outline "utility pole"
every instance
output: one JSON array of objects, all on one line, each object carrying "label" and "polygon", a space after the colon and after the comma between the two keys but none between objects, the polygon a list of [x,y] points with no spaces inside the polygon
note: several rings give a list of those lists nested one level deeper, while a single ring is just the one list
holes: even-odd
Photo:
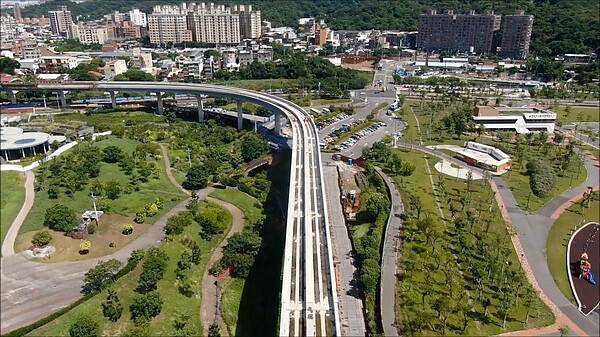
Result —
[{"label": "utility pole", "polygon": [[94,212],[94,219],[96,223],[96,227],[98,224],[98,212],[96,206],[96,197],[92,192],[91,194],[91,198],[93,202]]}]

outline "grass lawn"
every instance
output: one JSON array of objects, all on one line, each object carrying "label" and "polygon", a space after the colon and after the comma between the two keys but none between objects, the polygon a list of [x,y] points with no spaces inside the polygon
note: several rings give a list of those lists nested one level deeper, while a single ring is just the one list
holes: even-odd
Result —
[{"label": "grass lawn", "polygon": [[567,110],[566,106],[560,106],[556,109],[552,109],[557,115],[557,120],[564,124],[568,124],[578,122],[600,122],[600,111],[598,107],[571,106],[569,114],[566,112]]},{"label": "grass lawn", "polygon": [[566,268],[566,258],[567,246],[570,239],[571,235],[581,221],[585,220],[587,222],[593,221],[597,222],[600,221],[600,196],[598,192],[594,192],[593,199],[590,204],[590,208],[584,209],[584,213],[580,214],[580,206],[575,204],[565,211],[554,223],[549,231],[546,246],[547,261],[550,272],[555,282],[564,295],[575,305],[577,305],[572,292],[569,281]]},{"label": "grass lawn", "polygon": [[332,104],[349,104],[353,101],[350,99],[311,99],[310,101],[310,105],[311,107],[320,106],[328,106]]},{"label": "grass lawn", "polygon": [[[483,260],[481,255],[474,251],[463,250],[459,238],[462,237],[474,247],[480,243],[484,244],[483,249],[492,251],[496,241],[504,244],[507,250],[504,257],[513,270],[519,269],[517,256],[508,238],[506,227],[488,184],[483,180],[473,181],[471,204],[466,206],[465,211],[469,210],[475,214],[481,209],[480,220],[475,220],[472,230],[467,224],[461,235],[451,219],[448,201],[452,202],[458,209],[457,214],[466,217],[461,210],[460,197],[466,195],[467,185],[466,181],[439,174],[433,166],[440,159],[434,158],[425,159],[420,152],[396,149],[402,159],[417,167],[412,176],[402,177],[391,175],[401,192],[409,218],[415,217],[416,212],[407,199],[410,194],[418,196],[423,204],[422,216],[427,215],[442,227],[443,233],[437,241],[435,253],[432,253],[431,244],[426,244],[425,237],[410,221],[404,226],[402,255],[399,262],[403,274],[399,279],[397,294],[397,305],[398,321],[415,320],[418,315],[432,315],[429,320],[432,325],[425,325],[419,334],[430,335],[441,335],[441,323],[432,307],[436,298],[448,299],[455,298],[449,303],[468,303],[470,314],[466,330],[462,331],[462,321],[455,308],[448,321],[448,334],[478,335],[494,335],[499,333],[549,325],[554,321],[551,312],[537,297],[532,305],[528,324],[525,323],[526,308],[521,301],[509,310],[506,329],[502,329],[501,299],[497,295],[499,282],[488,280],[483,282],[482,294],[490,298],[489,314],[485,317],[482,301],[479,297],[472,274],[468,269],[469,264],[492,264],[493,259]],[[426,159],[430,163],[434,183],[444,182],[446,193],[445,197],[440,196],[441,206],[444,213],[445,226],[439,213],[425,163]],[[450,294],[444,271],[449,264],[456,268],[450,273],[456,276],[454,296]],[[524,283],[521,283],[521,289],[529,285]],[[426,292],[424,304],[421,296]]]},{"label": "grass lawn", "polygon": [[23,186],[24,182],[24,173],[13,171],[0,171],[0,232],[1,230],[0,244],[4,242],[4,238],[14,219],[20,210],[23,204],[25,196],[25,190]]},{"label": "grass lawn", "polygon": [[79,113],[55,115],[55,122],[82,121],[94,126],[101,124],[104,125],[117,125],[119,124],[124,125],[124,121],[129,121],[135,123],[135,124],[148,122],[161,123],[165,122],[165,117],[146,112],[138,111],[124,111],[120,112],[115,112],[105,113],[99,112],[88,115]]},{"label": "grass lawn", "polygon": [[[528,211],[534,212],[543,207],[546,203],[573,187],[581,184],[587,179],[587,175],[585,167],[579,157],[575,155],[573,158],[573,163],[566,171],[563,176],[557,175],[557,182],[548,195],[542,198],[537,197],[530,192],[529,176],[525,172],[525,167],[521,167],[518,163],[514,163],[510,171],[502,175],[502,179],[507,183],[515,198],[519,207],[524,210],[527,210],[527,202],[530,197]],[[535,149],[530,156],[538,156],[541,158],[546,158],[548,157]]]},{"label": "grass lawn", "polygon": [[[88,254],[83,255],[79,254],[79,245],[81,241],[67,236],[60,232],[49,230],[52,237],[51,245],[57,249],[49,258],[37,259],[37,262],[46,262],[51,263],[67,261],[77,261],[109,255],[119,250],[139,236],[151,226],[149,223],[137,224],[133,221],[134,216],[127,217],[116,214],[104,215],[96,228],[95,234],[87,235],[86,240],[90,241],[92,247]],[[42,229],[37,231],[32,231],[19,235],[15,243],[15,251],[19,252],[28,249],[32,246],[31,240],[36,233],[46,229]],[[129,235],[122,235],[123,225],[131,223],[134,227],[134,232]],[[115,244],[112,248],[110,245],[111,242]]]},{"label": "grass lawn", "polygon": [[251,196],[245,193],[240,191],[236,188],[229,187],[225,189],[214,189],[216,190],[209,195],[212,197],[225,201],[234,205],[238,207],[244,213],[245,223],[255,224],[257,220],[261,219],[262,210],[262,206],[258,200]]},{"label": "grass lawn", "polygon": [[[199,238],[198,233],[201,227],[194,223],[185,229],[183,234],[174,237],[172,242],[163,243],[161,247],[165,250],[170,259],[163,278],[158,284],[158,290],[164,302],[161,313],[151,320],[151,327],[152,335],[158,336],[175,335],[175,330],[172,323],[179,313],[189,313],[191,317],[191,323],[197,327],[198,335],[203,335],[199,316],[200,300],[197,296],[202,293],[199,288],[195,288],[196,296],[186,297],[178,292],[178,282],[175,275],[176,266],[182,252],[186,249],[180,242],[182,238],[187,237],[197,242],[201,248],[202,256],[200,264],[192,267],[188,274],[191,280],[201,282],[201,278],[214,248],[222,241],[224,234],[214,236],[211,241],[206,241]],[[101,304],[106,298],[106,290],[59,318],[31,332],[29,336],[48,336],[69,335],[68,331],[70,327],[80,314],[87,314],[92,316],[100,323],[102,335],[120,335],[131,325],[129,307],[132,302],[142,268],[141,261],[134,271],[118,280],[111,288],[116,291],[124,309],[121,317],[118,321],[113,323],[104,318],[102,313]],[[231,215],[227,212],[229,216],[228,223],[231,226]],[[206,207],[207,203],[202,202],[200,207]]]},{"label": "grass lawn", "polygon": [[382,102],[377,105],[371,110],[370,114],[375,115],[377,115],[379,112],[381,110],[387,107],[388,107],[389,104],[386,102]]},{"label": "grass lawn", "polygon": [[257,91],[275,89],[288,88],[292,88],[297,87],[297,80],[291,79],[254,79],[250,80],[242,80],[220,81],[214,81],[210,84],[215,84],[240,88],[253,90]]},{"label": "grass lawn", "polygon": [[[176,187],[171,184],[166,175],[163,160],[148,159],[149,162],[154,162],[161,170],[158,179],[150,177],[148,183],[141,183],[139,191],[134,191],[130,194],[122,193],[119,198],[111,202],[110,209],[106,214],[115,214],[130,218],[137,211],[143,208],[145,204],[155,201],[158,196],[164,201],[164,207],[155,216],[146,218],[146,223],[151,224],[184,198],[184,194]],[[19,232],[21,234],[41,229],[43,228],[44,215],[47,208],[56,204],[64,204],[74,210],[78,215],[84,211],[92,208],[92,202],[89,196],[89,186],[82,191],[77,191],[70,197],[61,193],[57,199],[49,199],[46,191],[36,191],[35,202],[32,208]],[[98,179],[103,183],[113,179],[119,182],[122,187],[126,185],[129,179],[116,164],[110,164],[102,162],[100,166],[100,173]],[[117,146],[131,154],[139,142],[127,139],[111,138],[94,143],[101,149],[110,145]],[[75,147],[70,151],[77,151]]]}]

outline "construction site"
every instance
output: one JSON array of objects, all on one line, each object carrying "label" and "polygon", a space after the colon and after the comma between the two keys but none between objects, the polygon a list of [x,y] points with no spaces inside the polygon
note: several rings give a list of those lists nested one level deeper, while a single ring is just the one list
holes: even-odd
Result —
[{"label": "construction site", "polygon": [[352,158],[348,158],[339,154],[333,156],[337,167],[339,179],[338,184],[340,189],[342,209],[347,222],[351,222],[356,220],[356,216],[360,209],[361,203],[361,188],[364,184],[366,178],[363,173],[363,169],[356,163],[354,163]]}]

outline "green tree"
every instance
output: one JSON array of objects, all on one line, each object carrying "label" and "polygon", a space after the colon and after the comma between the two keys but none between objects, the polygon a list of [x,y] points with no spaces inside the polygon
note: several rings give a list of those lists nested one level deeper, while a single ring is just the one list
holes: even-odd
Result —
[{"label": "green tree", "polygon": [[268,143],[256,133],[248,133],[242,138],[241,151],[241,155],[244,161],[244,162],[248,162],[259,157],[266,152],[269,148]]},{"label": "green tree", "polygon": [[118,321],[122,314],[123,308],[120,302],[120,300],[115,291],[109,288],[106,301],[101,304],[104,317],[105,317],[111,321],[114,322]]},{"label": "green tree", "polygon": [[134,322],[142,318],[148,319],[152,318],[156,316],[160,313],[162,309],[163,301],[158,292],[153,291],[142,295],[136,295],[133,300],[133,302],[130,306],[131,317]]},{"label": "green tree", "polygon": [[150,328],[149,320],[143,317],[141,317],[136,320],[133,323],[123,334],[122,337],[152,337],[152,332]]},{"label": "green tree", "polygon": [[209,174],[204,166],[198,165],[194,165],[187,171],[186,178],[182,184],[182,187],[188,190],[198,190],[202,189],[206,187],[208,183]]},{"label": "green tree", "polygon": [[117,272],[118,272],[122,265],[121,261],[114,259],[106,261],[101,261],[94,267],[89,270],[84,276],[84,284],[83,289],[86,294],[94,290],[100,289],[100,288],[105,281],[113,279]]},{"label": "green tree", "polygon": [[262,243],[262,238],[256,233],[252,231],[244,231],[241,233],[235,233],[228,239],[228,243],[223,252],[223,257],[221,260],[221,264],[225,267],[231,267],[233,270],[233,276],[243,278],[247,277],[254,262],[254,259],[258,252]]},{"label": "green tree", "polygon": [[368,192],[364,197],[365,210],[370,214],[373,219],[376,219],[380,214],[384,214],[389,211],[390,207],[389,201],[386,195],[378,192]]},{"label": "green tree", "polygon": [[162,279],[169,259],[166,253],[162,250],[153,247],[148,250],[143,266],[142,272],[139,279],[137,290],[141,293],[147,293],[156,289],[158,281]]},{"label": "green tree", "polygon": [[87,315],[80,315],[70,327],[69,332],[70,337],[93,337],[100,336],[100,327],[97,321],[92,318],[91,316]]},{"label": "green tree", "polygon": [[108,146],[102,150],[103,156],[103,161],[104,161],[108,163],[114,163],[118,162],[123,158],[124,154],[122,150],[119,147],[111,145],[112,146]]},{"label": "green tree", "polygon": [[193,220],[192,214],[188,211],[184,211],[170,217],[167,221],[165,227],[165,231],[167,235],[178,235],[183,233],[184,228],[192,224]]},{"label": "green tree", "polygon": [[74,229],[77,225],[77,219],[73,210],[66,206],[61,204],[56,204],[46,209],[44,220],[44,226],[46,226],[53,230],[65,232],[68,232]]},{"label": "green tree", "polygon": [[0,57],[0,74],[5,74],[14,75],[15,73],[15,69],[19,69],[20,67],[20,63],[16,60],[6,57]]},{"label": "green tree", "polygon": [[113,78],[114,81],[144,81],[151,82],[155,80],[154,76],[150,74],[140,70],[136,69],[130,69],[125,72],[126,73],[120,74],[118,75]]},{"label": "green tree", "polygon": [[46,246],[52,241],[52,237],[49,232],[49,231],[45,230],[43,231],[37,232],[33,237],[31,241],[32,244],[36,247],[42,247]]},{"label": "green tree", "polygon": [[221,331],[219,325],[215,323],[214,323],[209,326],[209,328],[208,337],[221,337]]},{"label": "green tree", "polygon": [[121,187],[119,182],[113,179],[109,181],[104,185],[104,190],[106,195],[110,200],[114,200],[118,198],[121,192]]},{"label": "green tree", "polygon": [[420,218],[423,207],[424,206],[421,199],[418,195],[412,194],[410,195],[409,196],[409,205],[415,210],[417,218],[418,221]]}]

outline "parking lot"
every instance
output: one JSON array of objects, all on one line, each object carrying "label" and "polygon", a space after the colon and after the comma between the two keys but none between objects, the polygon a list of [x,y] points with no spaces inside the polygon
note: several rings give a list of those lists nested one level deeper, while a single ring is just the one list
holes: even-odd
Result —
[{"label": "parking lot", "polygon": [[335,151],[340,151],[351,148],[357,143],[360,139],[368,136],[382,127],[387,126],[385,122],[376,122],[368,127],[353,134],[350,138],[338,145],[331,148]]}]

